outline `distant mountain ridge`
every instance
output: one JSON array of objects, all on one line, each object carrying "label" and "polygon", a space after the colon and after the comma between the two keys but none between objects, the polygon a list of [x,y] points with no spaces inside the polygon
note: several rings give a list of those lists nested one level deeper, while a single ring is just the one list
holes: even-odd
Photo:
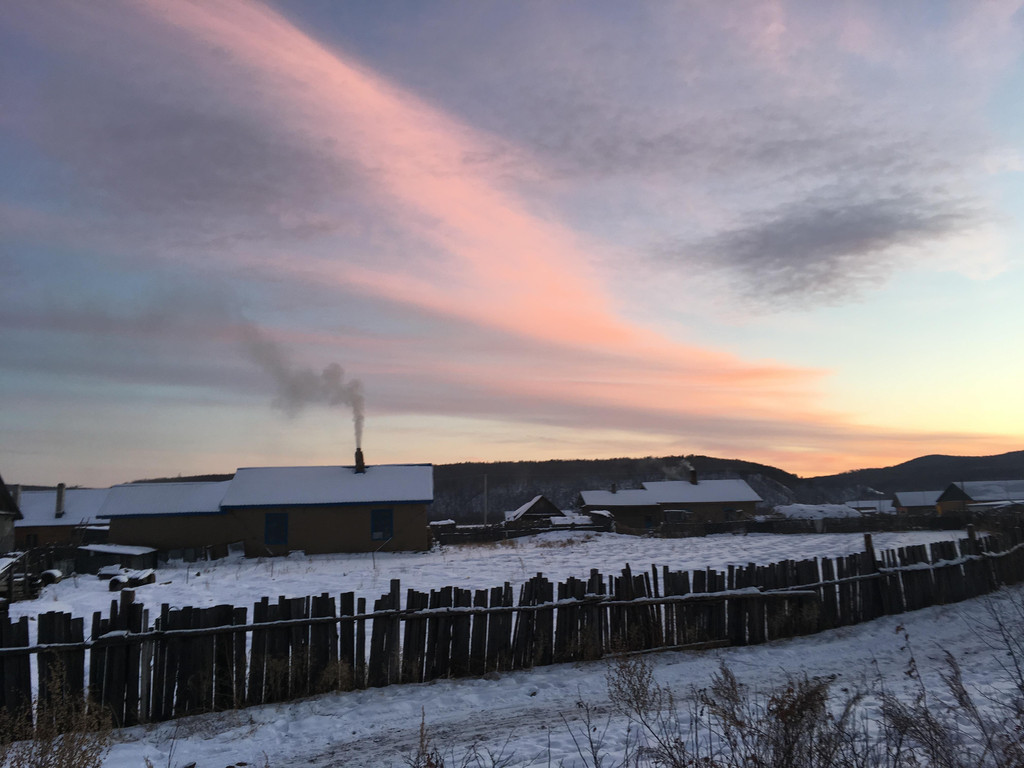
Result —
[{"label": "distant mountain ridge", "polygon": [[[472,462],[434,465],[435,499],[430,512],[431,519],[454,519],[460,522],[483,521],[494,522],[540,493],[562,509],[572,508],[580,490],[640,488],[643,482],[688,478],[687,461],[702,479],[738,477],[746,480],[764,500],[766,507],[791,503],[841,503],[848,500],[887,497],[898,491],[938,490],[958,481],[1024,479],[1024,450],[997,455],[975,457],[927,455],[891,467],[854,470],[834,475],[802,478],[778,468],[747,461],[696,455],[660,457],[499,462]],[[231,479],[232,473],[144,480],[139,482],[172,482]]]}]

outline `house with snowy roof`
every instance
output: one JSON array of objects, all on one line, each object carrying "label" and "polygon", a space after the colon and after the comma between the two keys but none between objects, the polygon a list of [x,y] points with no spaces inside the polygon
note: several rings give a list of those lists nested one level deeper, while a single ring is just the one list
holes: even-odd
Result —
[{"label": "house with snowy roof", "polygon": [[642,489],[581,491],[579,505],[583,512],[590,514],[601,510],[609,512],[614,516],[617,530],[630,529],[650,530],[664,523],[710,523],[745,519],[754,515],[756,505],[763,500],[743,479],[698,480],[694,471],[689,480],[644,482]]},{"label": "house with snowy roof", "polygon": [[433,465],[364,465],[358,455],[356,466],[261,467],[239,469],[230,481],[205,483],[145,483],[114,486],[99,516],[110,520],[111,543],[151,546],[164,551],[243,543],[246,556],[278,555],[297,550],[313,553],[425,550],[431,546],[426,507],[433,501]]},{"label": "house with snowy roof", "polygon": [[163,551],[225,545],[242,539],[240,530],[224,517],[220,504],[230,481],[215,482],[152,482],[121,484],[111,488],[97,516],[109,523],[108,539],[110,544],[151,547]]},{"label": "house with snowy roof", "polygon": [[26,549],[38,546],[68,545],[102,541],[106,538],[106,522],[99,519],[98,514],[108,494],[108,489],[80,488],[67,488],[62,483],[53,489],[27,490],[20,492],[20,506],[23,518],[15,523],[15,541],[18,549]]},{"label": "house with snowy roof", "polygon": [[900,491],[895,493],[893,497],[893,503],[898,513],[903,514],[918,515],[937,514],[937,501],[944,491],[940,490],[912,491]]},{"label": "house with snowy roof", "polygon": [[515,510],[506,512],[504,516],[504,526],[512,528],[552,528],[552,517],[564,517],[563,512],[552,502],[542,495],[538,495]]},{"label": "house with snowy roof", "polygon": [[972,481],[951,483],[939,496],[936,503],[939,514],[972,511],[982,511],[1014,506],[1024,506],[1024,480],[995,480],[993,481]]}]

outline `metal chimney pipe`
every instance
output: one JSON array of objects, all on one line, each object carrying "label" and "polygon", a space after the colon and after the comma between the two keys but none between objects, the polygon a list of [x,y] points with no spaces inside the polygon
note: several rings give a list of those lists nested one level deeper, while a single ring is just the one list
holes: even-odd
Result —
[{"label": "metal chimney pipe", "polygon": [[65,510],[64,506],[65,484],[60,482],[57,486],[56,491],[55,518],[60,518],[64,516]]},{"label": "metal chimney pipe", "polygon": [[697,472],[695,468],[691,467],[689,480],[691,484],[696,485],[698,484]]},{"label": "metal chimney pipe", "polygon": [[366,473],[366,467],[363,454],[361,448],[357,448],[355,454],[355,466],[354,471],[358,474]]}]

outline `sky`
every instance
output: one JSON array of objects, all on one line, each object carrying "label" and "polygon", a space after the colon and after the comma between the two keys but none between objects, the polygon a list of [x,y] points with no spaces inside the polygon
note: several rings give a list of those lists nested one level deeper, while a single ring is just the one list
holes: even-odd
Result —
[{"label": "sky", "polygon": [[232,471],[247,465],[351,464],[358,434],[369,463],[479,461],[701,454],[763,462],[806,476],[888,465],[926,454],[984,455],[1023,449],[1024,227],[1024,13],[1019,2],[906,3],[330,2],[330,0],[5,3],[0,18],[0,470],[8,483],[104,485],[138,478]]}]

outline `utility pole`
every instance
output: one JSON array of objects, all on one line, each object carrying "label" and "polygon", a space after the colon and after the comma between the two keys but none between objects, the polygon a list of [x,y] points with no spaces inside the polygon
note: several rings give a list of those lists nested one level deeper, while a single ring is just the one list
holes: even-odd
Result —
[{"label": "utility pole", "polygon": [[488,510],[488,488],[487,475],[486,472],[483,476],[484,507],[483,508],[483,522],[485,526],[487,524]]}]

